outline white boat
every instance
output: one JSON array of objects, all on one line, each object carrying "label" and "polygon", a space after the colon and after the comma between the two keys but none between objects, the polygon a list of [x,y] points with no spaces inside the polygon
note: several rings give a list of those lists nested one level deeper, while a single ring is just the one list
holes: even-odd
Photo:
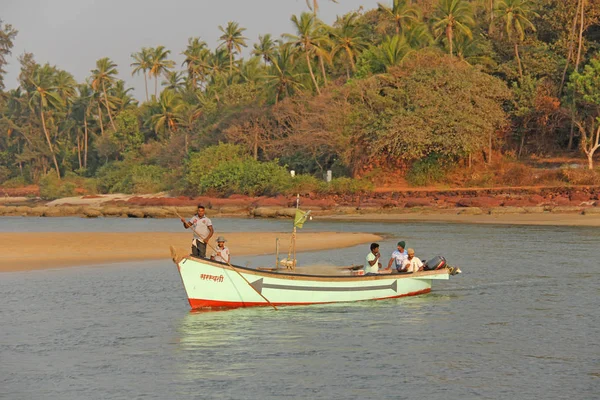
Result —
[{"label": "white boat", "polygon": [[452,271],[448,268],[404,274],[382,274],[362,276],[321,276],[259,270],[226,264],[192,256],[178,258],[174,255],[173,259],[177,265],[192,310],[211,308],[231,308],[265,306],[282,306],[303,305],[390,299],[427,293],[431,291],[433,280],[447,280]]}]

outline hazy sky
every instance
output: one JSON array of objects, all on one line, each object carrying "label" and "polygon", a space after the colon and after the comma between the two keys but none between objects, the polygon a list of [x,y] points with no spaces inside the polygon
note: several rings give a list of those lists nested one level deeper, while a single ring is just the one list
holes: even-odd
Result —
[{"label": "hazy sky", "polygon": [[[179,67],[183,59],[180,53],[186,48],[188,37],[199,36],[213,49],[218,45],[219,25],[225,26],[228,21],[235,21],[247,29],[244,33],[249,40],[249,49],[256,42],[259,34],[270,33],[277,37],[284,32],[293,32],[290,20],[291,15],[308,11],[305,0],[0,0],[0,17],[5,23],[12,24],[19,32],[9,62],[5,84],[8,90],[16,87],[19,68],[17,56],[26,51],[33,53],[37,62],[53,64],[73,74],[78,81],[83,81],[94,67],[97,59],[108,56],[118,64],[119,76],[135,89],[135,96],[140,99],[144,96],[143,77],[131,77],[131,53],[138,51],[143,47],[166,46]],[[320,18],[331,25],[337,16],[359,8],[371,9],[377,7],[377,0],[339,0],[338,4],[325,0],[320,0]],[[392,1],[378,0],[387,4]]]}]

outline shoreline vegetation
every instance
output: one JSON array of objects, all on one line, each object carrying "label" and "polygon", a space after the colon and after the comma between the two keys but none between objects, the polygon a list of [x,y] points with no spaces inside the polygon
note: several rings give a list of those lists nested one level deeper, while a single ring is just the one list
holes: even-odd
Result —
[{"label": "shoreline vegetation", "polygon": [[[168,49],[158,43],[132,50],[130,64],[118,65],[107,54],[95,62],[86,78],[78,82],[71,73],[25,52],[16,58],[21,67],[16,88],[5,89],[4,74],[19,28],[0,20],[0,160],[0,187],[8,190],[36,184],[43,199],[112,193],[144,194],[166,192],[176,196],[285,196],[308,192],[334,199],[378,193],[385,184],[400,188],[440,186],[460,187],[600,185],[600,168],[594,164],[600,148],[600,95],[600,3],[577,0],[425,0],[421,1],[387,0],[373,8],[361,7],[325,22],[314,8],[290,17],[287,32],[278,37],[266,32],[255,38],[245,37],[244,19],[213,27],[222,33],[214,44],[197,37],[182,38],[180,50]],[[142,75],[155,89],[134,95],[120,75]],[[412,206],[393,198],[384,208],[428,207],[427,203]],[[333,201],[343,207],[368,208],[367,204]],[[479,208],[522,207],[504,202]],[[173,61],[181,49],[183,64]],[[548,203],[544,207],[580,205]],[[525,206],[543,206],[540,200]]]}]

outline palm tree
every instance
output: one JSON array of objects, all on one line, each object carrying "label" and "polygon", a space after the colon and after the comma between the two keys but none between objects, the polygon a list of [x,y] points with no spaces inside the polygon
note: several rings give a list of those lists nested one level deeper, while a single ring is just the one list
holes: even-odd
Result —
[{"label": "palm tree", "polygon": [[449,49],[450,55],[453,55],[453,41],[455,29],[468,37],[472,37],[472,33],[469,25],[474,25],[471,6],[464,0],[441,0],[435,15],[433,28],[438,37],[445,33]]},{"label": "palm tree", "polygon": [[188,39],[188,45],[185,51],[182,54],[186,57],[182,65],[186,65],[188,73],[188,77],[191,81],[193,87],[196,88],[198,80],[204,79],[206,72],[206,59],[209,53],[206,42],[197,37]]},{"label": "palm tree", "polygon": [[403,34],[411,48],[418,49],[430,46],[433,43],[434,39],[426,23],[417,23],[408,30]]},{"label": "palm tree", "polygon": [[29,81],[34,89],[30,94],[29,105],[33,111],[38,110],[45,138],[53,161],[57,176],[60,180],[60,172],[50,134],[47,127],[45,113],[46,109],[61,109],[63,106],[62,100],[57,92],[53,82],[55,70],[48,65],[41,66],[37,65]]},{"label": "palm tree", "polygon": [[129,65],[134,68],[132,72],[132,76],[136,74],[142,73],[144,77],[146,100],[149,101],[148,87],[147,82],[147,71],[149,71],[151,67],[151,49],[143,47],[140,52],[134,53],[130,55],[135,61]]},{"label": "palm tree", "polygon": [[311,59],[318,47],[318,44],[316,31],[317,25],[315,15],[305,12],[301,14],[299,19],[296,15],[293,15],[291,19],[297,31],[297,35],[285,34],[281,35],[284,37],[291,40],[291,44],[301,49],[304,53],[309,72],[317,93],[320,95],[320,89],[316,80],[312,67]]},{"label": "palm tree", "polygon": [[333,39],[334,45],[332,53],[335,54],[340,51],[344,52],[349,63],[351,71],[355,71],[355,59],[357,58],[360,51],[367,47],[367,42],[365,39],[365,26],[361,24],[357,23],[358,13],[351,13],[344,16],[336,21],[335,28],[331,30],[331,35]]},{"label": "palm tree", "polygon": [[54,86],[56,90],[61,99],[62,103],[66,105],[70,104],[73,99],[76,95],[76,87],[77,83],[74,78],[71,74],[67,72],[62,70],[58,70],[54,76]]},{"label": "palm tree", "polygon": [[166,80],[161,81],[161,85],[167,89],[172,91],[176,93],[180,92],[185,87],[185,83],[183,73],[178,71],[169,71],[166,75]]},{"label": "palm tree", "polygon": [[404,31],[404,28],[408,27],[413,23],[419,21],[421,17],[419,11],[410,1],[402,0],[392,0],[392,4],[391,8],[378,2],[378,9],[385,17],[383,29],[385,27],[385,23],[393,23],[397,35]]},{"label": "palm tree", "polygon": [[275,43],[272,39],[271,34],[266,34],[264,36],[259,34],[259,42],[254,44],[252,54],[259,57],[262,57],[263,61],[264,61],[265,65],[270,62],[274,54],[275,48],[276,48]]},{"label": "palm tree", "polygon": [[170,90],[167,89],[162,91],[157,103],[157,112],[153,114],[150,121],[156,133],[159,134],[167,132],[171,134],[177,130],[178,126],[182,121],[181,114],[185,107],[185,105],[181,100],[179,95]]},{"label": "palm tree", "polygon": [[[107,92],[107,88],[112,86],[116,79],[115,77],[118,72],[116,68],[116,64],[107,57],[99,59],[96,64],[96,69],[92,70],[92,80],[91,87],[97,92],[103,92],[103,101],[109,117],[112,127],[116,132],[116,126],[114,122],[109,104],[109,100]],[[99,118],[102,118],[101,113]]]},{"label": "palm tree", "polygon": [[218,38],[221,42],[220,47],[225,47],[229,55],[230,73],[231,75],[233,72],[233,60],[234,48],[237,53],[241,53],[241,47],[247,47],[246,42],[247,38],[243,36],[243,32],[247,29],[241,28],[237,22],[229,21],[225,28],[221,26],[218,27],[223,34]]},{"label": "palm tree", "polygon": [[[313,11],[313,15],[316,17],[319,7],[318,0],[306,0],[306,3],[310,10]],[[332,2],[337,3],[337,0],[331,0]]]},{"label": "palm tree", "polygon": [[378,47],[377,55],[380,62],[388,69],[391,67],[400,65],[404,59],[412,50],[405,37],[401,35],[387,36]]},{"label": "palm tree", "polygon": [[284,97],[290,95],[303,87],[300,74],[295,71],[295,52],[293,47],[286,43],[282,43],[279,47],[272,60],[271,72],[265,78],[267,86],[275,91],[275,104]]},{"label": "palm tree", "polygon": [[519,76],[523,80],[523,73],[521,61],[519,54],[519,43],[523,41],[525,36],[525,32],[528,28],[535,32],[535,27],[529,19],[539,15],[532,10],[532,4],[527,0],[500,0],[498,4],[497,13],[499,17],[503,20],[508,37],[508,39],[513,41],[515,54],[517,61]]},{"label": "palm tree", "polygon": [[110,94],[112,99],[113,99],[115,108],[120,111],[123,111],[129,108],[137,107],[138,102],[129,94],[134,88],[126,88],[124,80],[118,80],[113,87]]},{"label": "palm tree", "polygon": [[171,52],[161,45],[151,50],[151,67],[149,71],[149,76],[155,78],[155,92],[154,96],[157,98],[158,77],[165,74],[169,71],[169,69],[174,67],[175,63],[167,58]]}]

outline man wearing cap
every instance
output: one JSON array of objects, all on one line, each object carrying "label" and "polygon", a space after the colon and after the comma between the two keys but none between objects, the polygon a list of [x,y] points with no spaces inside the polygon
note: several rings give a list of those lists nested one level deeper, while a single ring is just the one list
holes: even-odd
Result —
[{"label": "man wearing cap", "polygon": [[206,244],[212,236],[214,232],[211,220],[205,216],[205,207],[200,204],[197,208],[197,214],[193,216],[187,223],[184,218],[180,218],[185,229],[192,227],[193,234],[192,249],[192,255],[194,256],[206,258]]},{"label": "man wearing cap", "polygon": [[216,261],[226,263],[230,263],[230,253],[229,249],[225,245],[226,240],[222,235],[216,238],[217,243],[217,247],[211,255],[210,259]]},{"label": "man wearing cap", "polygon": [[415,253],[414,249],[410,248],[408,249],[407,250],[407,258],[404,260],[403,265],[403,269],[405,269],[407,273],[408,272],[415,272],[423,270],[424,265],[420,259],[416,257],[415,258]]},{"label": "man wearing cap", "polygon": [[405,249],[405,241],[401,241],[397,243],[397,249],[392,254],[390,259],[388,263],[387,270],[391,270],[392,263],[396,262],[395,263],[395,267],[398,272],[407,272],[403,268],[404,261],[407,257],[407,252]]}]

